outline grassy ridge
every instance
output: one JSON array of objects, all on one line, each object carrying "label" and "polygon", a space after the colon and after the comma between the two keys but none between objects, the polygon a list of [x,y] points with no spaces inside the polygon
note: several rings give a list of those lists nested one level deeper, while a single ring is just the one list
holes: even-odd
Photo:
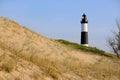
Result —
[{"label": "grassy ridge", "polygon": [[67,41],[66,40],[58,39],[59,40],[55,40],[61,43],[74,49],[81,50],[87,52],[95,53],[96,54],[109,57],[113,57],[111,55],[104,53],[106,52],[95,47],[88,47],[79,45],[79,44]]}]

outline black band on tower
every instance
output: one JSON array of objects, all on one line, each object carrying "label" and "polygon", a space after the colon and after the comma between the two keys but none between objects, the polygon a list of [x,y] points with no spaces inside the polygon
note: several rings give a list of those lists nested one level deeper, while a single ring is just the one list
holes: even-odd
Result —
[{"label": "black band on tower", "polygon": [[88,44],[88,32],[81,32],[81,44]]}]

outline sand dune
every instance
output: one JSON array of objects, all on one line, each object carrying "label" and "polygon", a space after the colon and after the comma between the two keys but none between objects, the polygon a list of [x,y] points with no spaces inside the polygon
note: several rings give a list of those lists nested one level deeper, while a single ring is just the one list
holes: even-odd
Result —
[{"label": "sand dune", "polygon": [[15,22],[5,18],[1,17],[0,20],[0,80],[120,80],[120,60],[115,58],[115,59],[110,58],[87,52],[84,52],[73,49],[63,45],[53,39],[48,38],[34,32],[22,26]]}]

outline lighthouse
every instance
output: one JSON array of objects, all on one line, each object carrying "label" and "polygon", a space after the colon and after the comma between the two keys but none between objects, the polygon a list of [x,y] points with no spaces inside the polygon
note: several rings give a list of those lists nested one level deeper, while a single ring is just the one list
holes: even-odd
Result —
[{"label": "lighthouse", "polygon": [[82,20],[80,21],[81,25],[81,45],[84,46],[89,46],[88,43],[88,23],[87,18],[85,14],[82,15]]}]

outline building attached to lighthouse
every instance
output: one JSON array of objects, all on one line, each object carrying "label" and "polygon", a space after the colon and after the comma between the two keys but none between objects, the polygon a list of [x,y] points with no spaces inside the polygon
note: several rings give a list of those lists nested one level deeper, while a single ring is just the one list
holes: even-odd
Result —
[{"label": "building attached to lighthouse", "polygon": [[89,46],[88,43],[88,22],[87,18],[85,14],[82,15],[81,26],[81,45],[85,46]]}]

